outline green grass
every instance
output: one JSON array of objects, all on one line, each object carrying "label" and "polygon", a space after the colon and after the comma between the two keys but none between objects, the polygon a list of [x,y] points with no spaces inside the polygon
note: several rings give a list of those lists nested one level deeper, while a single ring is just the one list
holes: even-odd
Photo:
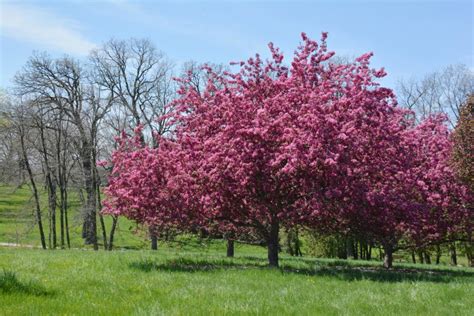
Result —
[{"label": "green grass", "polygon": [[[34,213],[34,202],[30,188],[26,185],[17,188],[9,185],[4,185],[0,184],[0,242],[23,244],[27,245],[40,246],[39,232]],[[138,228],[136,224],[124,218],[120,218],[115,235],[115,246],[119,248],[126,248],[139,249],[148,247],[145,230]],[[76,192],[71,191],[68,212],[68,216],[70,229],[71,247],[76,248],[84,247],[82,237],[81,239],[82,221],[80,203]],[[48,238],[49,224],[47,218],[47,197],[44,193],[40,195],[44,230],[47,240]],[[109,234],[112,220],[109,216],[104,216],[107,230]],[[59,209],[57,209],[57,226],[58,246],[59,244],[60,225],[59,222]]]},{"label": "green grass", "polygon": [[83,250],[67,250],[47,251],[32,249],[0,249],[0,269],[7,271],[7,286],[1,285],[5,283],[0,276],[0,315],[52,314],[103,315],[219,315],[229,314],[296,315],[335,315],[346,314],[369,315],[377,314],[390,315],[474,315],[474,273],[472,269],[399,264],[391,271],[382,270],[379,262],[349,261],[322,259],[281,257],[281,269],[267,269],[264,252],[246,252],[247,248],[238,247],[234,259],[225,258],[222,243],[219,248],[203,250],[162,249],[157,252],[128,250],[111,252]]}]

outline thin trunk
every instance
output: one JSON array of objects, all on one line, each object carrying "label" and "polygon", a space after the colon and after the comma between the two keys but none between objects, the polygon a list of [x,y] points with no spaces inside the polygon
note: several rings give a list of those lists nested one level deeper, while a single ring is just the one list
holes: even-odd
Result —
[{"label": "thin trunk", "polygon": [[383,262],[384,267],[388,269],[392,268],[393,264],[393,247],[391,244],[387,244],[385,245],[384,246],[384,253],[385,251],[384,260],[384,264]]},{"label": "thin trunk", "polygon": [[415,252],[413,249],[411,252],[412,261],[415,265],[416,263],[416,259]]},{"label": "thin trunk", "polygon": [[287,244],[287,249],[289,255],[294,256],[294,252],[292,242],[293,237],[293,233],[291,229],[287,229],[287,236],[286,240]]},{"label": "thin trunk", "polygon": [[457,255],[456,246],[454,242],[453,242],[449,244],[450,258],[450,264],[454,266],[457,266]]},{"label": "thin trunk", "polygon": [[64,192],[63,185],[64,184],[60,183],[60,241],[61,249],[64,249],[65,247],[65,236],[64,217]]},{"label": "thin trunk", "polygon": [[110,252],[113,248],[114,236],[116,228],[118,221],[118,216],[113,216],[112,219],[112,225],[111,230],[109,236],[108,249]]},{"label": "thin trunk", "polygon": [[465,251],[467,259],[468,266],[473,267],[474,267],[474,260],[472,251],[473,245],[473,243],[468,241],[469,242],[465,242]]},{"label": "thin trunk", "polygon": [[426,264],[431,264],[431,257],[429,252],[425,251],[424,254],[424,259]]},{"label": "thin trunk", "polygon": [[66,238],[67,246],[70,250],[71,247],[70,242],[70,238],[68,220],[68,197],[67,190],[65,190],[64,195],[64,214],[65,224]]},{"label": "thin trunk", "polygon": [[468,262],[468,266],[473,267],[474,267],[474,258],[473,249],[474,243],[472,237],[472,227],[469,227],[467,231],[467,234],[468,240],[465,244],[465,250]]},{"label": "thin trunk", "polygon": [[419,262],[422,264],[424,264],[424,260],[423,251],[421,250],[419,250],[417,254],[418,254]]},{"label": "thin trunk", "polygon": [[294,248],[295,256],[299,257],[298,256],[302,257],[303,255],[301,249],[301,243],[299,239],[299,236],[298,227],[295,227],[294,232],[295,233]]},{"label": "thin trunk", "polygon": [[234,240],[230,238],[228,239],[227,240],[227,257],[234,257]]},{"label": "thin trunk", "polygon": [[[108,244],[106,230],[105,222],[102,214],[100,213],[99,212],[99,217],[102,233],[103,242],[104,250],[107,250],[108,248]],[[98,207],[100,211],[102,208],[101,200],[100,187],[100,183],[101,182],[97,181],[97,197]]]},{"label": "thin trunk", "polygon": [[66,180],[65,182],[64,165],[66,162],[66,160],[61,158],[61,154],[62,150],[61,146],[63,142],[62,139],[62,111],[57,122],[59,122],[58,126],[60,130],[57,134],[56,141],[56,150],[57,176],[59,184],[60,198],[60,245],[61,249],[65,249],[65,241],[64,220],[64,191],[66,190],[65,186]]},{"label": "thin trunk", "polygon": [[158,248],[158,242],[157,231],[156,227],[152,225],[152,226],[149,227],[149,231],[151,240],[151,250],[157,250]]},{"label": "thin trunk", "polygon": [[40,204],[39,196],[37,188],[31,168],[26,150],[23,133],[20,137],[20,141],[21,145],[25,168],[26,168],[30,181],[34,197],[35,202],[36,214],[36,218],[38,225],[40,237],[41,244],[43,249],[47,249],[46,244],[45,236],[43,228],[41,211]]},{"label": "thin trunk", "polygon": [[45,139],[43,121],[39,125],[40,136],[42,149],[43,159],[45,171],[45,175],[48,194],[49,224],[49,245],[51,249],[55,249],[57,245],[56,226],[56,184],[52,177],[51,167],[50,166],[48,157],[46,141]]},{"label": "thin trunk", "polygon": [[436,245],[436,264],[439,265],[440,263],[440,259],[442,254],[440,245],[438,245],[440,244]]},{"label": "thin trunk", "polygon": [[274,220],[271,224],[270,230],[268,234],[267,240],[268,252],[268,258],[269,266],[272,267],[278,267],[279,265],[279,256],[278,252],[279,248],[279,223],[275,218]]},{"label": "thin trunk", "polygon": [[92,154],[89,142],[84,142],[83,144],[82,153],[81,157],[84,176],[84,183],[86,194],[85,207],[84,218],[83,235],[85,238],[85,243],[93,245],[94,250],[98,250],[97,235],[96,206],[96,189],[94,176],[93,171],[93,167]]},{"label": "thin trunk", "polygon": [[346,245],[347,259],[353,259],[355,258],[354,251],[354,247],[352,238],[348,237],[346,239]]}]

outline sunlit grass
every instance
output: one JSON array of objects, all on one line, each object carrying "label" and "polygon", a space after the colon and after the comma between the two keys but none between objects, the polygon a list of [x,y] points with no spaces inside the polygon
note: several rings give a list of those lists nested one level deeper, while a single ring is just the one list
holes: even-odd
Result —
[{"label": "sunlit grass", "polygon": [[418,315],[423,314],[446,315],[474,315],[472,300],[474,296],[474,270],[467,268],[457,268],[396,264],[394,271],[387,271],[380,267],[380,262],[347,261],[324,259],[281,257],[281,269],[267,268],[264,252],[257,254],[245,252],[245,248],[240,248],[236,258],[226,258],[224,252],[210,249],[206,252],[169,249],[162,249],[157,252],[128,250],[112,252],[98,252],[78,250],[50,251],[23,249],[0,249],[0,267],[13,272],[23,280],[33,280],[55,295],[38,296],[20,292],[1,293],[2,313],[16,315],[20,314],[143,315],[165,314],[170,315],[196,314],[201,315],[248,314],[280,315],[349,314]]}]

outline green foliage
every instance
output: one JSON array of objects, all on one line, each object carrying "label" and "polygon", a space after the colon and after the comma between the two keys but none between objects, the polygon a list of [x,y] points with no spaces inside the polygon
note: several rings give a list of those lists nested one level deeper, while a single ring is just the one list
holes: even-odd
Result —
[{"label": "green foliage", "polygon": [[[30,188],[26,185],[19,187],[15,187],[8,185],[0,184],[0,242],[13,243],[36,246],[40,246],[39,234],[34,213],[34,202]],[[124,218],[120,218],[115,236],[115,246],[119,248],[124,248],[141,249],[149,247],[146,237],[146,230],[139,228],[131,221]],[[71,247],[76,248],[85,247],[81,236],[82,226],[81,206],[77,193],[71,190],[69,194],[69,204],[68,213],[71,241]],[[49,223],[47,217],[47,197],[45,192],[41,192],[41,205],[43,213],[43,220],[44,230],[47,238],[49,227]],[[105,222],[108,234],[112,225],[112,220],[110,216],[104,216]],[[58,246],[59,244],[60,225],[59,220],[59,207],[57,210],[57,224]],[[101,232],[98,230],[99,242],[101,242]]]}]

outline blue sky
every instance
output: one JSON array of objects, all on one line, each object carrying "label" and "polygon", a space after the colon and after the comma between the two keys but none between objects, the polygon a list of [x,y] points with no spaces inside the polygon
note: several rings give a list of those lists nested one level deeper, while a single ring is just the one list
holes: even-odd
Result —
[{"label": "blue sky", "polygon": [[9,1],[0,0],[0,87],[10,87],[14,75],[25,63],[33,51],[48,51],[53,57],[67,54],[85,60],[90,49],[111,38],[148,38],[173,61],[178,65],[187,60],[221,63],[245,59],[257,52],[266,55],[268,42],[272,41],[288,55],[292,53],[299,42],[302,30],[317,40],[323,30],[329,32],[328,47],[339,55],[357,56],[369,51],[374,52],[373,67],[385,67],[389,75],[382,83],[394,88],[398,79],[420,76],[452,63],[464,63],[473,69],[473,1],[429,1],[425,0],[411,1],[248,1],[135,1],[127,0],[81,1],[77,0]]}]

